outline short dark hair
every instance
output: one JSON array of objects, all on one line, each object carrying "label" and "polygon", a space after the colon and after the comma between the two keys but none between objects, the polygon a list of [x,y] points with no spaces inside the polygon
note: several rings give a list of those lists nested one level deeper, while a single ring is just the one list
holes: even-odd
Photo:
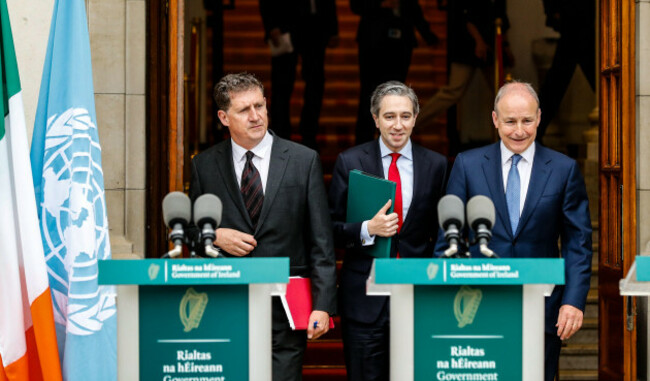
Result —
[{"label": "short dark hair", "polygon": [[371,114],[377,116],[379,112],[381,102],[385,96],[389,95],[406,96],[412,101],[414,115],[419,113],[419,101],[413,89],[401,82],[397,81],[388,81],[378,86],[372,94],[370,108]]},{"label": "short dark hair", "polygon": [[505,84],[499,89],[494,102],[494,112],[498,113],[497,108],[498,104],[503,97],[510,91],[512,91],[512,87],[522,88],[530,94],[535,100],[539,109],[540,104],[538,95],[531,84],[529,83],[517,80],[513,80]]},{"label": "short dark hair", "polygon": [[221,78],[221,80],[214,86],[213,96],[218,110],[227,111],[231,104],[231,94],[246,91],[257,88],[264,94],[264,88],[261,82],[253,74],[245,72],[240,73],[232,74],[228,74]]}]

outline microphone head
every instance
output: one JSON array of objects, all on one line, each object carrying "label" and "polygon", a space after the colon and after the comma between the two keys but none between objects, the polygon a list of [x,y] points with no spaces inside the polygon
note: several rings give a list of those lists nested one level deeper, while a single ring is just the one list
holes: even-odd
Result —
[{"label": "microphone head", "polygon": [[188,196],[182,192],[177,191],[167,194],[164,198],[162,203],[164,223],[172,229],[174,224],[180,223],[186,226],[191,219],[191,202]]},{"label": "microphone head", "polygon": [[215,229],[220,225],[223,207],[221,200],[215,195],[206,193],[197,198],[194,204],[193,212],[193,222],[201,229],[203,224],[208,223],[213,224]]},{"label": "microphone head", "polygon": [[438,219],[440,227],[446,231],[450,224],[455,224],[457,229],[463,229],[465,213],[464,212],[464,205],[462,200],[458,196],[449,194],[444,196],[439,200],[437,208],[438,212]]},{"label": "microphone head", "polygon": [[487,228],[491,230],[494,225],[495,219],[495,208],[493,203],[489,197],[482,195],[477,195],[470,199],[467,204],[467,218],[469,226],[476,231],[479,224],[485,224]]}]

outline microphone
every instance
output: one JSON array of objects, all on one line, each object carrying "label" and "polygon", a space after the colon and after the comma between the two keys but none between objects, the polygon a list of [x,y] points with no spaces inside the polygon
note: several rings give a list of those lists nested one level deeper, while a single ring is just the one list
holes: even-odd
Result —
[{"label": "microphone", "polygon": [[469,225],[476,232],[476,240],[479,242],[480,252],[487,257],[494,258],[500,257],[487,246],[492,236],[491,230],[494,225],[495,219],[495,210],[493,202],[487,196],[477,195],[470,199],[467,205],[467,216]]},{"label": "microphone", "polygon": [[169,234],[169,238],[174,244],[174,248],[162,256],[162,258],[174,258],[178,256],[182,253],[182,246],[185,239],[185,234],[184,229],[188,224],[191,218],[191,202],[188,196],[181,192],[176,191],[168,194],[164,197],[162,205],[164,222],[172,230]]},{"label": "microphone", "polygon": [[439,200],[437,208],[439,224],[445,233],[445,239],[449,244],[449,248],[442,254],[446,257],[450,257],[459,255],[458,251],[461,238],[460,230],[463,228],[464,222],[464,205],[462,200],[456,195],[446,195]]},{"label": "microphone", "polygon": [[206,193],[197,198],[194,205],[193,221],[200,230],[200,235],[199,242],[203,243],[206,255],[216,258],[222,256],[219,250],[212,245],[216,237],[216,230],[221,221],[223,206],[221,201],[216,195]]}]

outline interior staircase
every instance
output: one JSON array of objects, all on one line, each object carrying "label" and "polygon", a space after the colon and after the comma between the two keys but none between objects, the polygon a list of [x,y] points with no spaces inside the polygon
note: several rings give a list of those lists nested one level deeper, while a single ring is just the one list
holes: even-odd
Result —
[{"label": "interior staircase", "polygon": [[[326,58],[326,83],[318,141],[327,186],[337,155],[354,144],[354,132],[359,90],[356,35],[356,30],[359,18],[349,10],[349,0],[336,0],[338,13],[340,42],[338,47],[328,50]],[[236,0],[234,9],[224,11],[224,73],[246,71],[254,73],[264,82],[267,99],[272,91],[270,84],[270,56],[268,48],[264,41],[264,34],[258,6],[258,0]],[[436,8],[437,0],[420,0],[426,17],[441,40],[438,46],[428,48],[420,38],[419,47],[414,50],[410,71],[406,82],[413,87],[423,104],[441,86],[446,83],[446,14]],[[563,346],[560,367],[560,380],[597,380],[598,301],[597,296],[597,259],[594,260],[592,288],[589,294],[583,329]],[[303,375],[305,381],[337,381],[346,379],[339,318],[335,317],[337,327],[320,339],[309,342],[304,362]],[[446,136],[446,122],[441,117],[438,124],[430,130],[413,132],[413,141],[443,154],[448,154],[448,144]],[[291,102],[293,140],[300,141],[298,126],[304,83],[298,79]],[[342,259],[341,253],[337,253],[338,268]]]}]

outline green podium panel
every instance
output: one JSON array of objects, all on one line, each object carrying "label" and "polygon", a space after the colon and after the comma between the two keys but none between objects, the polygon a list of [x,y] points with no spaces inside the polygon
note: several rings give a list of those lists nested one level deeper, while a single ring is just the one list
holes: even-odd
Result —
[{"label": "green podium panel", "polygon": [[554,284],[564,284],[564,260],[557,259],[376,259],[373,265],[367,288],[369,295],[391,295],[391,381],[473,380],[542,380],[544,366],[544,295],[550,295]]},{"label": "green podium panel", "polygon": [[224,286],[175,286],[165,287],[161,293],[158,286],[143,286],[139,288],[140,310],[140,380],[160,380],[190,377],[204,377],[215,381],[228,380],[248,380],[248,287],[244,285],[228,285]]},{"label": "green podium panel", "polygon": [[118,287],[118,379],[163,380],[199,380],[226,381],[271,380],[271,295],[284,294],[289,273],[289,258],[242,258],[238,259],[164,259],[99,261],[99,283],[122,285]]}]

